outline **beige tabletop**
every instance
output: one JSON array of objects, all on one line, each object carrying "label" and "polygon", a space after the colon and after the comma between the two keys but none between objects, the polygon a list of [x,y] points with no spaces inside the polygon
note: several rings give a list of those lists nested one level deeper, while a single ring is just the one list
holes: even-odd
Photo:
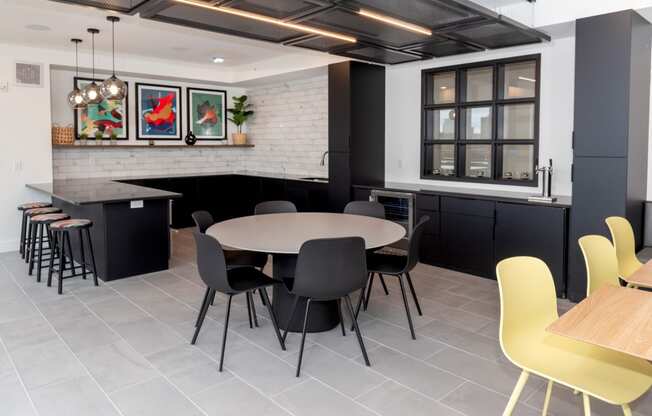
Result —
[{"label": "beige tabletop", "polygon": [[652,260],[649,261],[632,274],[626,279],[627,283],[631,284],[638,287],[652,288]]},{"label": "beige tabletop", "polygon": [[300,248],[303,243],[311,239],[359,236],[363,238],[367,249],[379,248],[393,243],[404,237],[406,233],[403,227],[391,221],[364,216],[332,213],[282,213],[276,214],[259,215],[237,218],[221,222],[213,225],[207,229],[206,233],[217,239],[223,246],[227,246],[237,249],[269,253],[284,254],[298,254]]},{"label": "beige tabletop", "polygon": [[652,361],[652,293],[634,289],[605,285],[575,306],[547,328],[549,332],[625,353]]}]

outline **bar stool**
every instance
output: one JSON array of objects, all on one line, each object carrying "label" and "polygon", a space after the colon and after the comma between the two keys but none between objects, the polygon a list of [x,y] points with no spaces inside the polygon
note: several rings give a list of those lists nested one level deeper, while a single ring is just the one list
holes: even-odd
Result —
[{"label": "bar stool", "polygon": [[19,252],[23,258],[24,256],[24,242],[26,237],[27,227],[27,220],[26,211],[30,209],[52,207],[51,203],[47,202],[30,202],[19,205],[17,208],[21,213],[22,218],[21,222],[21,226],[19,246]]},{"label": "bar stool", "polygon": [[[51,237],[50,226],[52,223],[70,218],[69,215],[62,213],[50,213],[32,216],[30,220],[30,226],[31,230],[30,241],[31,246],[30,251],[29,268],[28,275],[32,275],[35,263],[37,262],[37,282],[41,282],[41,276],[42,262],[44,254],[44,241],[47,241],[48,245],[47,249],[49,255],[49,259],[52,260],[54,256],[54,248],[53,241]],[[38,255],[37,252],[37,245],[38,247]],[[35,257],[39,259],[36,261]]]},{"label": "bar stool", "polygon": [[[93,225],[92,221],[85,219],[67,219],[50,224],[50,229],[52,233],[54,243],[58,250],[57,256],[59,260],[56,272],[58,279],[58,294],[62,294],[63,283],[63,279],[80,276],[80,274],[85,281],[87,272],[86,267],[90,265],[90,271],[93,275],[95,287],[99,285],[96,271],[96,267],[92,242],[90,234],[90,229]],[[80,256],[81,273],[77,275],[70,239],[70,234],[76,230],[78,232]],[[55,267],[54,262],[54,256],[51,256],[47,285],[50,288]],[[71,275],[64,277],[67,256],[69,257],[71,265]],[[87,264],[84,245],[86,239],[90,257],[90,263]]]},{"label": "bar stool", "polygon": [[63,211],[59,208],[55,207],[42,207],[40,208],[33,208],[25,210],[24,213],[26,224],[27,232],[25,236],[25,239],[21,241],[23,248],[23,257],[26,263],[29,263],[29,259],[31,243],[30,239],[31,239],[32,230],[31,221],[30,221],[32,217],[38,215],[54,213],[59,213]]}]

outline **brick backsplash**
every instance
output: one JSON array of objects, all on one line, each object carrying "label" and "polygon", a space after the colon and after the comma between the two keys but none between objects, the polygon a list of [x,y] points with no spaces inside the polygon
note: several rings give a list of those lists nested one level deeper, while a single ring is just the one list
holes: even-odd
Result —
[{"label": "brick backsplash", "polygon": [[312,78],[252,87],[247,92],[256,112],[247,125],[249,140],[256,146],[252,148],[203,148],[200,144],[190,147],[165,149],[163,144],[152,148],[129,148],[125,146],[97,149],[53,149],[53,175],[56,179],[161,175],[169,174],[225,172],[247,170],[251,171],[281,173],[304,176],[328,176],[328,168],[319,166],[322,154],[328,147],[328,80],[326,75]]}]

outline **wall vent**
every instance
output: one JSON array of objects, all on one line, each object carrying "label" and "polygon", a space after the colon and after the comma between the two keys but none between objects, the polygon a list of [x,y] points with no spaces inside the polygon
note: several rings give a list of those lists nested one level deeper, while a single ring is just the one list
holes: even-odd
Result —
[{"label": "wall vent", "polygon": [[44,64],[36,63],[16,62],[15,67],[15,82],[17,86],[42,87],[43,65]]}]

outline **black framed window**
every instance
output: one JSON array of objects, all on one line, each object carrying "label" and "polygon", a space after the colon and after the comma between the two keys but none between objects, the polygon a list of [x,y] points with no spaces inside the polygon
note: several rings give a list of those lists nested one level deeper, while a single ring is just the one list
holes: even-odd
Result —
[{"label": "black framed window", "polygon": [[538,155],[540,70],[540,54],[447,67],[422,70],[422,151],[421,178],[428,179],[487,182],[530,186],[537,186],[536,166]]}]

